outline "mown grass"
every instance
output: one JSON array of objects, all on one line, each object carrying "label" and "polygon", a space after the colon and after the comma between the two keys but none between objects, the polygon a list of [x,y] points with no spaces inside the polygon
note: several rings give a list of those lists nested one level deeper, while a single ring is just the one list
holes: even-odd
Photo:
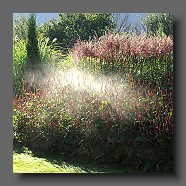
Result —
[{"label": "mown grass", "polygon": [[29,150],[25,147],[19,147],[15,146],[13,152],[13,173],[126,173],[131,172],[133,171],[128,168],[124,169],[120,169],[117,165],[113,167],[109,165],[99,165],[94,162],[89,162],[85,161],[82,159],[78,159],[74,158],[70,159],[67,157],[59,155],[43,155],[35,153]]},{"label": "mown grass", "polygon": [[14,153],[13,158],[13,163],[14,161],[13,168],[13,172],[16,173],[52,173],[57,173],[64,172],[64,171],[60,166],[54,165],[46,161],[45,159],[33,157],[32,155],[23,153],[20,154]]}]

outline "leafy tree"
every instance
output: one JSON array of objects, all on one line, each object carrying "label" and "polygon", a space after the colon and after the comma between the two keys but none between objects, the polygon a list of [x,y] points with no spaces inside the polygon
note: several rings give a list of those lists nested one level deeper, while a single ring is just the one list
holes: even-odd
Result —
[{"label": "leafy tree", "polygon": [[162,33],[166,34],[168,36],[172,36],[173,34],[173,18],[172,14],[164,13],[152,13],[150,14],[149,14],[144,18],[142,22],[145,27],[146,27],[148,35],[149,34],[153,34],[151,35],[157,34],[157,33],[162,35]]},{"label": "leafy tree", "polygon": [[30,18],[29,16],[27,23],[28,28],[27,26],[26,44],[27,57],[27,61],[30,66],[31,65],[32,68],[40,62],[40,55],[39,51],[37,35],[36,26],[36,15],[34,14],[30,14]]},{"label": "leafy tree", "polygon": [[104,34],[105,31],[112,29],[114,29],[116,26],[113,21],[113,17],[112,14],[108,13],[101,13],[97,14],[93,13],[92,14],[88,13],[65,13],[63,14],[58,14],[59,18],[59,22],[58,20],[52,20],[48,22],[43,24],[39,29],[41,33],[50,38],[50,44],[54,38],[57,38],[57,46],[61,46],[59,47],[63,49],[63,51],[67,51],[66,49],[73,47],[74,44],[79,37],[82,40],[87,40],[91,37],[95,36],[99,37]]},{"label": "leafy tree", "polygon": [[22,14],[19,14],[17,18],[14,20],[13,25],[13,33],[15,37],[15,35],[20,39],[26,40],[27,24],[27,19],[26,15]]}]

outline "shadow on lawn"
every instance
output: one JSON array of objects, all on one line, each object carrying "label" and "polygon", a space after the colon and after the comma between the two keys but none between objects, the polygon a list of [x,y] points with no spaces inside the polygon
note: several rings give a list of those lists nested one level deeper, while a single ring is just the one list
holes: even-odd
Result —
[{"label": "shadow on lawn", "polygon": [[121,165],[117,164],[98,164],[97,162],[93,162],[84,158],[85,159],[78,157],[72,157],[68,155],[50,155],[46,154],[36,151],[32,151],[28,149],[29,148],[23,146],[19,143],[14,143],[13,148],[13,152],[19,154],[23,153],[28,154],[29,154],[34,157],[38,158],[42,158],[46,161],[50,163],[54,166],[58,168],[60,167],[69,170],[67,169],[78,170],[75,172],[71,172],[71,174],[82,173],[84,172],[90,174],[94,173],[101,174],[105,173],[108,174],[129,175],[129,176],[140,175],[145,175],[143,176],[150,175],[160,175],[160,176],[164,175],[171,176],[175,174],[173,173],[169,174],[171,173],[164,174],[160,172],[153,172],[145,173],[142,171],[135,169],[135,170],[129,167],[131,166],[125,168],[121,168]]},{"label": "shadow on lawn", "polygon": [[85,173],[111,173],[109,174],[118,173],[130,173],[135,172],[128,169],[127,170],[123,170],[117,165],[103,165],[83,159],[73,157],[73,158],[68,155],[53,155],[41,154],[41,152],[30,151],[28,148],[24,147],[20,144],[16,143],[13,147],[13,152],[19,154],[24,153],[28,154],[32,154],[33,157],[42,158],[43,158],[54,166],[58,167],[59,169],[59,166],[63,168],[63,167],[66,168],[70,167],[76,169],[77,167],[77,171],[81,169],[83,171],[85,171]]}]

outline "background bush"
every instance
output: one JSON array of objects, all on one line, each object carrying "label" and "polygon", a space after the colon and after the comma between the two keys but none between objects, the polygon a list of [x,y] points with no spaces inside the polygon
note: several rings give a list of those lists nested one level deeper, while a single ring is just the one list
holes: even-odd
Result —
[{"label": "background bush", "polygon": [[149,14],[144,18],[143,22],[142,20],[144,26],[146,27],[148,35],[149,34],[153,34],[153,35],[158,33],[159,34],[163,34],[163,33],[167,36],[173,36],[173,16],[172,14],[164,13],[151,13],[153,14]]},{"label": "background bush", "polygon": [[18,37],[20,39],[25,41],[26,40],[27,26],[27,21],[28,17],[23,14],[19,14],[17,18],[14,20],[13,25],[13,35]]},{"label": "background bush", "polygon": [[45,37],[49,37],[51,43],[55,37],[56,38],[57,38],[56,46],[60,46],[60,50],[61,49],[65,52],[67,52],[67,49],[72,48],[77,39],[80,38],[83,40],[88,40],[95,35],[99,37],[104,34],[105,31],[115,28],[115,26],[112,19],[112,14],[107,13],[93,14],[77,13],[75,14],[65,13],[63,14],[59,14],[59,21],[55,20],[50,21],[45,23],[40,27],[40,31]]}]

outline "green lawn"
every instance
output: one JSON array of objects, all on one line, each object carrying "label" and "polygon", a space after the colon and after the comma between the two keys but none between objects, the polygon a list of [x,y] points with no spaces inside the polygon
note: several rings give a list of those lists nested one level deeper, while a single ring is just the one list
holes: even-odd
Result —
[{"label": "green lawn", "polygon": [[13,154],[13,173],[126,173],[130,170],[122,170],[112,166],[108,165],[103,166],[97,165],[94,163],[88,163],[82,161],[84,160],[78,160],[74,159],[70,160],[66,159],[65,160],[59,156],[35,156],[32,152],[25,148],[21,149],[20,148],[18,149],[14,149]]},{"label": "green lawn", "polygon": [[[23,153],[20,154],[14,153],[13,158],[13,172],[16,173],[86,173],[88,172],[84,170],[79,167],[67,164],[66,162],[61,163],[60,165],[47,161],[47,159],[43,158],[34,157],[31,155]],[[93,172],[95,171],[91,171],[89,172]]]}]

